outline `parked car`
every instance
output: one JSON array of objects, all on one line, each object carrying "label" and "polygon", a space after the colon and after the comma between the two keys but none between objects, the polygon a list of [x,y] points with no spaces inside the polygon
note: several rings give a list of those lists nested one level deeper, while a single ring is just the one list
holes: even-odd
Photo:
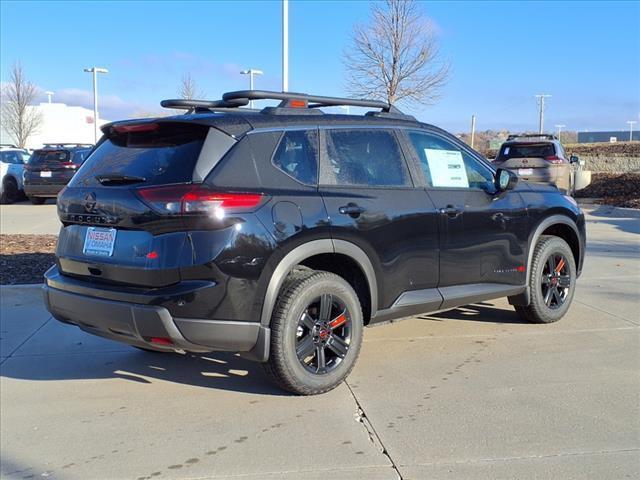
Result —
[{"label": "parked car", "polygon": [[11,203],[18,200],[24,195],[23,190],[23,171],[25,162],[28,160],[29,156],[28,152],[13,145],[0,145],[0,203]]},{"label": "parked car", "polygon": [[24,191],[33,204],[43,204],[47,198],[55,198],[71,179],[91,151],[93,145],[83,144],[66,144],[50,144],[41,149],[35,150],[25,168],[24,175]]},{"label": "parked car", "polygon": [[[44,294],[47,308],[58,321],[78,326],[87,332],[148,350],[190,352],[231,351],[262,363],[273,380],[284,389],[300,394],[317,394],[335,388],[351,372],[360,351],[364,326],[506,296],[523,319],[544,324],[563,318],[572,301],[585,252],[585,218],[575,201],[551,186],[521,182],[509,170],[495,168],[480,155],[443,129],[419,122],[383,102],[261,91],[227,92],[220,101],[175,100],[162,102],[165,107],[191,109],[188,115],[117,122],[102,126],[103,138],[57,200],[61,224],[56,263],[45,275]],[[350,105],[377,109],[365,115],[324,114],[318,106]],[[259,98],[281,100],[279,106],[256,111],[237,108]]]},{"label": "parked car", "polygon": [[573,194],[575,189],[575,170],[580,161],[576,155],[568,158],[561,143],[554,135],[540,134],[526,134],[522,135],[510,135],[502,145],[494,161],[496,167],[513,170],[523,180],[554,185],[564,193]]}]

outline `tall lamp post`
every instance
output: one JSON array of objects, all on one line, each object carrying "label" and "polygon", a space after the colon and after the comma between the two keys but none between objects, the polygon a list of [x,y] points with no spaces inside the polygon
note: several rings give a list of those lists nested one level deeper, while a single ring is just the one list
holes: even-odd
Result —
[{"label": "tall lamp post", "polygon": [[629,124],[629,140],[630,142],[633,141],[633,125],[638,122],[634,121],[628,121],[625,123]]},{"label": "tall lamp post", "polygon": [[94,66],[94,67],[84,69],[84,72],[92,73],[93,77],[93,83],[94,105],[94,143],[98,143],[98,117],[97,82],[97,74],[100,73],[108,74],[108,70],[104,68]]},{"label": "tall lamp post", "polygon": [[[250,90],[254,90],[254,75],[263,75],[263,71],[257,69],[249,68],[249,69],[241,71],[240,73],[244,75],[249,75],[250,85]],[[250,108],[253,108],[253,100],[251,100],[249,104]]]},{"label": "tall lamp post", "polygon": [[554,126],[557,128],[558,138],[558,140],[561,141],[561,136],[562,128],[563,128],[567,125],[562,124],[558,124]]}]

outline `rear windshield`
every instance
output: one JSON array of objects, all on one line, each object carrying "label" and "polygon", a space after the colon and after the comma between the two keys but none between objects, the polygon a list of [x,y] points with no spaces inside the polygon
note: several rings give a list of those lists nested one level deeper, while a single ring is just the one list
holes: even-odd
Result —
[{"label": "rear windshield", "polygon": [[70,159],[70,152],[67,150],[36,150],[30,158],[28,162],[31,165],[49,164],[53,163],[64,162],[68,162]]},{"label": "rear windshield", "polygon": [[73,158],[74,163],[78,164],[82,164],[86,159],[91,149],[81,149],[83,150],[78,150],[74,151]]},{"label": "rear windshield", "polygon": [[122,175],[144,178],[140,184],[155,185],[191,182],[193,177],[193,172],[208,130],[205,125],[159,123],[153,131],[113,133],[94,150],[68,185],[77,187],[101,185],[95,176],[103,175]]},{"label": "rear windshield", "polygon": [[556,155],[553,144],[547,143],[534,144],[528,143],[526,144],[511,144],[502,146],[498,159],[526,158],[543,158]]}]

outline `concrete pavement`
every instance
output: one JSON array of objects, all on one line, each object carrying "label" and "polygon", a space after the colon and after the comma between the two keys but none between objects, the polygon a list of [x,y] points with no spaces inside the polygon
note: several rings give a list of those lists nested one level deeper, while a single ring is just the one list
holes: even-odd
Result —
[{"label": "concrete pavement", "polygon": [[435,315],[427,315],[366,330],[361,357],[348,382],[328,394],[314,397],[292,397],[270,386],[258,365],[229,354],[192,355],[152,354],[90,336],[50,319],[43,307],[36,287],[2,287],[0,394],[1,478],[121,479],[182,478],[381,478],[491,479],[500,478],[639,478],[640,470],[640,212],[597,207],[588,214],[588,258],[569,315],[554,325],[523,324],[504,300],[486,302]]},{"label": "concrete pavement", "polygon": [[5,234],[58,234],[61,225],[57,215],[56,205],[53,199],[49,199],[44,205],[34,205],[29,201],[24,201],[9,205],[0,205],[0,233]]}]

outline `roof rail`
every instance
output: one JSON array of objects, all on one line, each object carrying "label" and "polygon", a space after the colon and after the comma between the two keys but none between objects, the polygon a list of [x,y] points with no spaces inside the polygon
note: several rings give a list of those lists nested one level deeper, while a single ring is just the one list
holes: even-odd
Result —
[{"label": "roof rail", "polygon": [[542,138],[550,140],[557,140],[556,136],[552,134],[513,134],[508,136],[506,141],[510,141],[519,138]]},{"label": "roof rail", "polygon": [[[347,106],[379,108],[382,112],[397,115],[404,115],[401,111],[394,106],[383,101],[366,99],[358,99],[310,95],[302,93],[269,91],[263,90],[243,90],[224,93],[222,99],[213,101],[201,100],[170,99],[161,101],[161,106],[167,108],[185,109],[191,112],[200,113],[209,111],[237,111],[237,107],[246,106],[252,100],[280,100],[280,104],[276,107],[267,107],[262,113],[282,113],[281,109],[287,108],[302,109],[313,109],[321,107],[340,106]],[[308,114],[312,112],[307,110]]]},{"label": "roof rail", "polygon": [[19,148],[14,144],[6,144],[2,143],[1,145],[0,143],[0,147],[17,148]]}]

